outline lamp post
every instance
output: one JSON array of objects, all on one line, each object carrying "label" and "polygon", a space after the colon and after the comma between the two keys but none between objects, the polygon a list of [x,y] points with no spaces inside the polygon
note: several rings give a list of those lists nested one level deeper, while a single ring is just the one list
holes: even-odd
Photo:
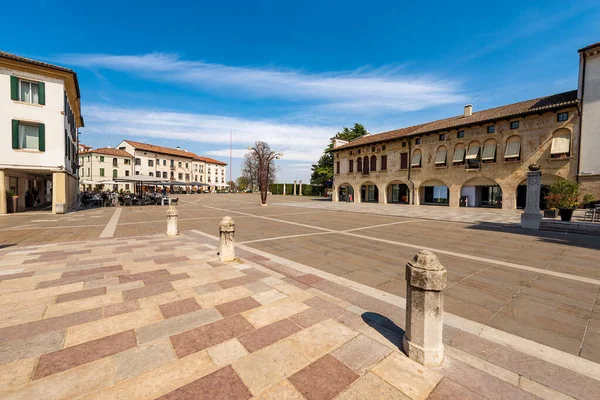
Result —
[{"label": "lamp post", "polygon": [[283,155],[282,153],[278,153],[270,149],[269,146],[261,142],[257,142],[256,147],[248,147],[248,151],[253,151],[258,161],[259,184],[261,195],[261,204],[266,206],[269,178],[269,169],[271,162],[275,159],[280,159]]}]

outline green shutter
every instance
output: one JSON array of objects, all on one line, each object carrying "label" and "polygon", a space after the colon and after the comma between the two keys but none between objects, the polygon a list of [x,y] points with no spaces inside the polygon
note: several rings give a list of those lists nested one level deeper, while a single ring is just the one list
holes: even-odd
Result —
[{"label": "green shutter", "polygon": [[45,124],[41,123],[39,125],[39,151],[45,152]]},{"label": "green shutter", "polygon": [[18,149],[19,147],[18,138],[19,140],[19,121],[17,120],[12,120],[12,148],[14,149]]},{"label": "green shutter", "polygon": [[11,99],[17,101],[19,100],[19,80],[16,76],[12,76],[10,77],[11,85]]},{"label": "green shutter", "polygon": [[43,82],[39,82],[38,85],[38,90],[39,104],[41,105],[45,105],[45,83]]}]

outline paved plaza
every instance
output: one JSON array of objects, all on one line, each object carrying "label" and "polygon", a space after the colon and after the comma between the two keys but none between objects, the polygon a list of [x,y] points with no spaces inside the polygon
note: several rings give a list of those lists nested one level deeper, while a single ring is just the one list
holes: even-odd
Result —
[{"label": "paved plaza", "polygon": [[[483,215],[469,223],[448,221],[408,213],[389,215],[350,208],[333,210],[322,199],[270,196],[268,208],[259,206],[257,195],[182,195],[178,207],[180,236],[166,238],[166,207],[151,206],[92,209],[64,215],[32,213],[0,217],[0,396],[14,398],[74,398],[90,395],[100,398],[184,398],[198,392],[210,394],[226,382],[230,398],[364,398],[365,393],[387,393],[389,398],[533,398],[532,394],[544,398],[596,398],[600,392],[600,241],[593,237],[545,232],[529,233],[516,228],[500,214],[490,221]],[[448,288],[445,292],[445,328],[446,358],[443,367],[431,370],[412,363],[398,350],[404,326],[405,264],[423,247],[435,252],[448,271]],[[217,261],[215,247],[218,222],[227,214],[235,218],[239,262],[225,265]],[[430,212],[442,217],[445,209],[432,207]]]}]

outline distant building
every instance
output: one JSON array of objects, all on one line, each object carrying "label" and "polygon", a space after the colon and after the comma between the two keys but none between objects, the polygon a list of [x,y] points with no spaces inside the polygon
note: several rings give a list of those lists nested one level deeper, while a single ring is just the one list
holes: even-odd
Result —
[{"label": "distant building", "polygon": [[334,156],[334,201],[394,203],[503,208],[512,209],[525,207],[526,194],[526,175],[530,164],[540,164],[542,172],[542,206],[549,184],[561,179],[580,180],[583,193],[591,193],[600,199],[600,90],[600,43],[581,49],[580,89],[475,112],[470,105],[465,106],[462,115],[383,133],[363,136],[350,142],[336,140],[332,152]]},{"label": "distant building", "polygon": [[110,189],[129,191],[133,191],[133,185],[129,183],[111,184],[100,183],[103,182],[109,182],[116,178],[133,176],[133,156],[127,152],[123,150],[112,148],[99,148],[97,149],[92,149],[79,153],[79,169],[80,183],[83,188],[89,188],[93,189],[96,185],[101,184]]},{"label": "distant building", "polygon": [[76,204],[78,192],[78,170],[77,163],[78,141],[78,129],[85,124],[81,115],[80,92],[76,73],[69,69],[3,52],[0,52],[0,163],[0,214],[7,213],[6,191],[10,191],[18,195],[17,210],[22,210],[35,204],[52,203],[52,212],[65,212]]}]

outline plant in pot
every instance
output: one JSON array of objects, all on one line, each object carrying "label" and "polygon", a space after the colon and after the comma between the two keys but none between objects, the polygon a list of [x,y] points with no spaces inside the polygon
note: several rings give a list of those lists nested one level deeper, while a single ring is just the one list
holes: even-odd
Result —
[{"label": "plant in pot", "polygon": [[6,192],[7,206],[7,212],[10,213],[16,213],[17,211],[17,203],[18,197],[15,192],[11,190],[7,190]]},{"label": "plant in pot", "polygon": [[595,199],[593,194],[589,193],[588,193],[583,196],[582,204],[583,208],[594,208]]},{"label": "plant in pot", "polygon": [[566,180],[560,180],[549,186],[549,194],[546,198],[549,207],[558,209],[559,210],[562,221],[570,221],[574,210],[579,205],[580,185],[578,182]]}]

